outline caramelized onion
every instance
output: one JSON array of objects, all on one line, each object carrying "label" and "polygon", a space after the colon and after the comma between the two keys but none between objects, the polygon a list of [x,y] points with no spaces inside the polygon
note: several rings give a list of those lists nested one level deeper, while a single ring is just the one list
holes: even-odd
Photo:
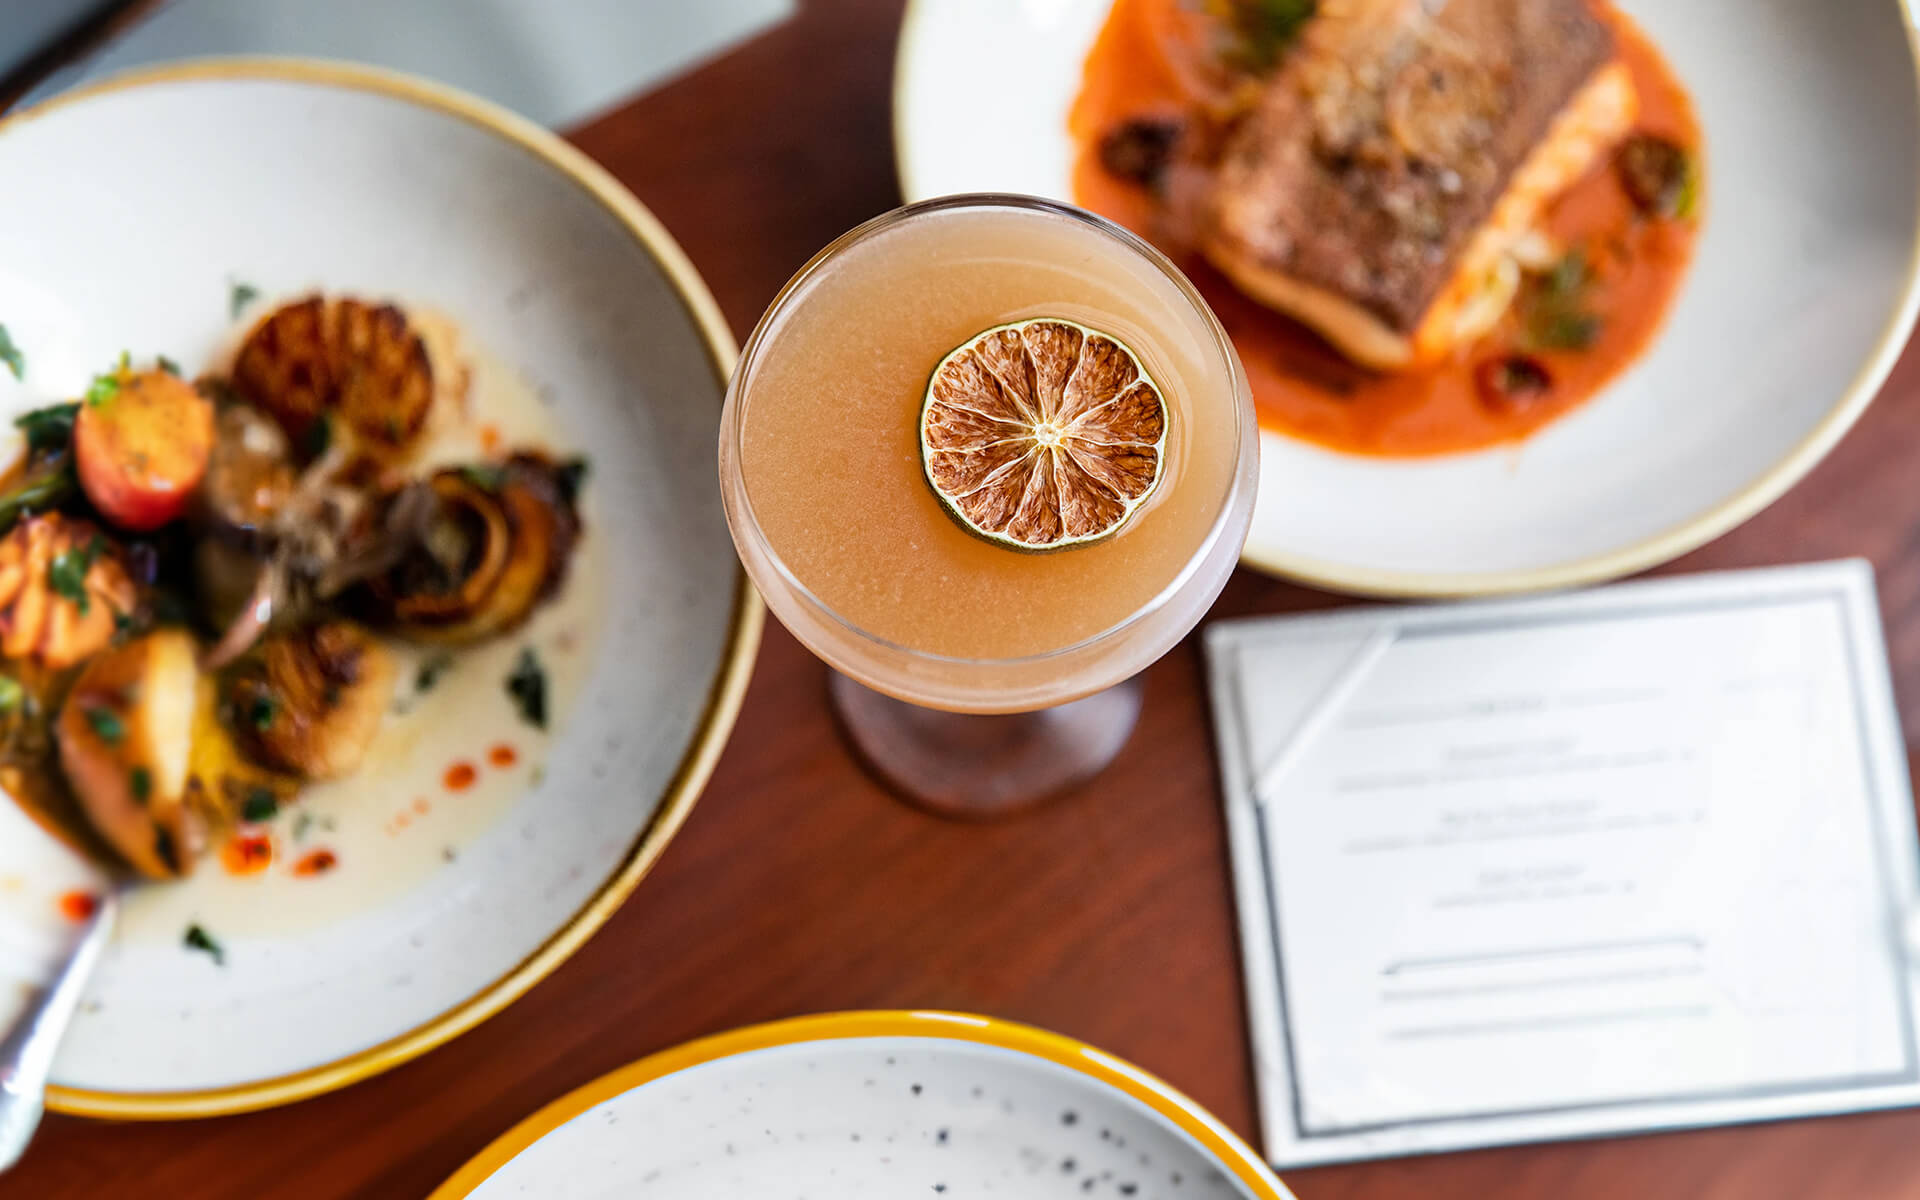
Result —
[{"label": "caramelized onion", "polygon": [[436,505],[416,546],[394,569],[373,581],[370,590],[376,608],[403,633],[420,640],[443,643],[469,643],[515,628],[529,618],[535,607],[559,587],[579,531],[578,518],[555,465],[538,456],[522,454],[499,466],[455,468],[437,472],[429,483]]}]

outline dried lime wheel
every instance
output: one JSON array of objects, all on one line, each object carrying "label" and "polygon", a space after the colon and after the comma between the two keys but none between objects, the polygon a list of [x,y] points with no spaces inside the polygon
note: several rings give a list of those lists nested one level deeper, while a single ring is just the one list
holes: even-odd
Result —
[{"label": "dried lime wheel", "polygon": [[997,544],[1028,551],[1052,551],[1096,541],[1115,533],[1154,492],[1162,472],[1168,418],[1163,394],[1130,348],[1112,336],[1060,318],[1041,318],[985,330],[949,353],[932,373],[920,421],[920,445],[926,478],[946,510],[969,531]]}]

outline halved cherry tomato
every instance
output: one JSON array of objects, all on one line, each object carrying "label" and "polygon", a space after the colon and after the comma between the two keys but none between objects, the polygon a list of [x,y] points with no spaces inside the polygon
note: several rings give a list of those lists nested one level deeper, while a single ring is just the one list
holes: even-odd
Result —
[{"label": "halved cherry tomato", "polygon": [[124,371],[100,378],[81,402],[74,430],[75,459],[80,482],[89,499],[112,524],[130,531],[153,530],[180,516],[206,471],[214,436],[213,405],[187,382],[164,370]]}]

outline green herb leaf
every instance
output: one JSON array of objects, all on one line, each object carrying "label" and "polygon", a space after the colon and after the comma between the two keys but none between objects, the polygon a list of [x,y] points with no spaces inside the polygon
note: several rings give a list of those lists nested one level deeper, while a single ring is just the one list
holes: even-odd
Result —
[{"label": "green herb leaf", "polygon": [[84,396],[86,404],[90,407],[99,407],[117,395],[121,385],[118,376],[109,374],[96,375],[91,382]]},{"label": "green herb leaf", "polygon": [[23,381],[26,367],[24,354],[13,341],[5,325],[0,323],[0,362],[7,366],[17,381]]},{"label": "green herb leaf", "polygon": [[236,282],[231,285],[229,301],[230,319],[238,319],[244,311],[260,294],[258,289],[248,283]]},{"label": "green herb leaf", "polygon": [[183,940],[184,946],[189,949],[206,953],[211,956],[216,965],[224,966],[224,949],[200,924],[194,923],[187,928]]},{"label": "green herb leaf", "polygon": [[68,456],[61,455],[28,470],[28,474],[12,491],[0,496],[0,533],[8,530],[25,516],[57,507],[78,492],[78,484]]},{"label": "green herb leaf", "polygon": [[1597,339],[1602,327],[1600,318],[1591,313],[1567,309],[1563,310],[1550,310],[1539,313],[1529,326],[1529,332],[1532,343],[1541,348],[1563,350],[1581,350],[1589,348]]},{"label": "green herb leaf", "polygon": [[83,709],[83,713],[89,725],[100,739],[110,746],[117,746],[125,739],[124,724],[120,716],[108,708],[97,706],[89,706]]},{"label": "green herb leaf", "polygon": [[332,437],[331,421],[324,415],[320,415],[309,425],[302,438],[303,450],[307,459],[312,460],[322,457],[331,445]]},{"label": "green herb leaf", "polygon": [[556,472],[558,485],[563,495],[569,504],[577,503],[579,493],[589,474],[589,464],[587,459],[581,455],[560,462]]},{"label": "green herb leaf", "polygon": [[460,467],[460,473],[463,478],[477,488],[490,492],[497,491],[505,482],[505,471],[502,466],[495,464],[471,464]]},{"label": "green herb leaf", "polygon": [[415,681],[415,691],[422,693],[432,690],[442,676],[453,664],[453,658],[449,653],[441,652],[432,655],[423,661],[418,668]]},{"label": "green herb leaf", "polygon": [[1557,298],[1571,298],[1585,288],[1590,281],[1590,269],[1583,247],[1575,246],[1564,254],[1542,279],[1542,290],[1545,295]]},{"label": "green herb leaf", "polygon": [[0,716],[10,716],[21,709],[25,696],[24,687],[12,676],[0,675]]},{"label": "green herb leaf", "polygon": [[150,770],[144,766],[134,766],[129,772],[129,783],[134,800],[144,806],[150,798],[152,789],[152,780]]},{"label": "green herb leaf", "polygon": [[1230,39],[1226,51],[1228,59],[1247,69],[1263,72],[1273,68],[1317,10],[1317,0],[1208,0],[1207,8],[1224,24]]},{"label": "green herb leaf", "polygon": [[547,725],[547,681],[545,671],[532,647],[526,647],[522,651],[513,671],[506,681],[506,690],[515,702],[523,719],[536,728],[545,729]]},{"label": "green herb leaf", "polygon": [[178,378],[183,377],[183,373],[178,363],[165,355],[157,355],[155,364],[163,371]]},{"label": "green herb leaf", "polygon": [[311,813],[302,811],[296,816],[291,832],[292,839],[297,844],[303,841],[314,825],[315,820]]},{"label": "green herb leaf", "polygon": [[250,823],[260,823],[272,820],[279,810],[279,800],[272,791],[263,787],[255,787],[248,794],[242,806],[241,815],[243,820]]},{"label": "green herb leaf", "polygon": [[15,418],[13,423],[25,436],[30,454],[68,449],[70,445],[75,421],[79,408],[78,403],[62,403],[30,411]]},{"label": "green herb leaf", "polygon": [[55,556],[48,565],[47,585],[58,595],[74,603],[80,615],[87,615],[90,605],[90,598],[85,585],[86,578],[97,556],[104,548],[104,540],[97,536],[85,546],[65,550]]},{"label": "green herb leaf", "polygon": [[277,714],[277,702],[270,694],[259,693],[254,696],[248,711],[248,720],[256,730],[264,732],[271,729]]}]

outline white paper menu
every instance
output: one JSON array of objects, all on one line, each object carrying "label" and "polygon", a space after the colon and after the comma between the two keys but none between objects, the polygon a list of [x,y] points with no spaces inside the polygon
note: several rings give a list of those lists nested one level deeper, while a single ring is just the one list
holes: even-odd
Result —
[{"label": "white paper menu", "polygon": [[1539,599],[1243,620],[1213,626],[1208,642],[1267,1153],[1280,1166],[1920,1103],[1910,926],[1920,888],[1911,794],[1869,567],[1847,562],[1647,582]]}]

